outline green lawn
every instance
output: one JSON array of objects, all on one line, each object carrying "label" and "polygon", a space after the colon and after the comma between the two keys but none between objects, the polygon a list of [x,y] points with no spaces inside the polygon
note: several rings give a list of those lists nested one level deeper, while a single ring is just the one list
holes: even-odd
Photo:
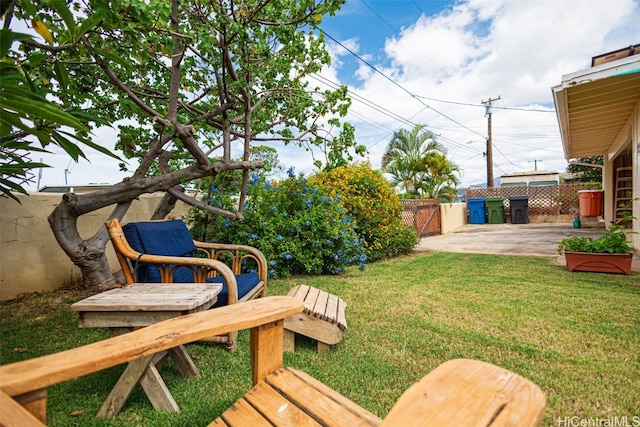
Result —
[{"label": "green lawn", "polygon": [[[548,407],[543,425],[558,425],[558,419],[586,419],[640,416],[640,273],[629,276],[569,272],[546,258],[444,253],[423,253],[369,265],[365,271],[350,269],[342,276],[304,277],[269,281],[268,294],[285,294],[293,285],[305,283],[339,295],[347,302],[348,329],[342,342],[326,353],[317,354],[312,341],[299,339],[296,354],[285,353],[285,364],[301,368],[374,413],[384,417],[404,389],[438,365],[452,358],[472,358],[485,360],[521,374],[538,384],[547,395]],[[200,379],[182,379],[170,363],[163,368],[163,375],[182,411],[179,415],[153,412],[142,391],[136,390],[121,414],[112,420],[96,420],[94,416],[123,368],[118,367],[52,387],[49,392],[49,421],[50,425],[183,426],[206,425],[250,387],[248,333],[241,332],[238,351],[229,354],[219,345],[191,344],[188,349],[204,376]],[[2,304],[1,328],[1,364],[62,350],[108,336],[108,331],[79,329],[68,305],[88,294],[79,290],[37,296]]]}]

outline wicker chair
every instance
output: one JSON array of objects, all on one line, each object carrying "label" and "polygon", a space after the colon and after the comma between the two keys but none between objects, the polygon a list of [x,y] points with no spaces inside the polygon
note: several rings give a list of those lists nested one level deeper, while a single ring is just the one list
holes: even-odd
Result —
[{"label": "wicker chair", "polygon": [[[192,239],[186,226],[181,220],[172,220],[133,222],[122,226],[116,218],[105,223],[127,284],[137,283],[223,283],[223,290],[213,308],[263,297],[266,293],[267,273],[267,263],[263,254],[255,247],[240,245],[198,242]],[[236,348],[236,331],[223,336],[212,337],[206,341],[225,343],[228,349],[232,351]]]}]

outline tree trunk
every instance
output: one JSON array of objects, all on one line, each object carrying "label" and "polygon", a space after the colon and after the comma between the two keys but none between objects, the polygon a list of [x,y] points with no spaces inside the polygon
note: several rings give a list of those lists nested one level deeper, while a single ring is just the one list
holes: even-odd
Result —
[{"label": "tree trunk", "polygon": [[[83,278],[83,285],[95,287],[99,290],[104,290],[114,287],[116,283],[107,259],[105,250],[109,237],[105,226],[100,227],[97,233],[87,239],[83,239],[78,231],[77,223],[79,216],[76,207],[80,196],[72,193],[64,195],[61,203],[57,205],[48,218],[51,228],[58,243],[74,264],[80,268]],[[130,202],[117,204],[110,218],[122,218],[130,205]]]},{"label": "tree trunk", "polygon": [[[177,203],[177,198],[168,193],[165,193],[162,199],[156,208],[152,215],[151,220],[160,220],[165,218],[175,207],[176,201]],[[185,192],[181,187],[180,190],[181,192]]]}]

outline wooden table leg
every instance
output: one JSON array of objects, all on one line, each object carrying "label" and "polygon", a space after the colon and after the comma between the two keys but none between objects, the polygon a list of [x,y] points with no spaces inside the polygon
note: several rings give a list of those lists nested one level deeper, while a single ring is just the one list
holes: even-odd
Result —
[{"label": "wooden table leg", "polygon": [[195,365],[193,361],[186,351],[185,347],[182,345],[171,349],[167,351],[173,360],[178,370],[183,376],[188,377],[192,377],[200,378],[200,373],[198,369]]},{"label": "wooden table leg", "polygon": [[128,363],[128,364],[118,381],[110,393],[97,415],[98,418],[102,418],[113,417],[119,413],[135,386],[140,380],[142,376],[150,365],[154,355],[147,355]]},{"label": "wooden table leg", "polygon": [[[139,383],[155,409],[170,412],[179,412],[179,408],[159,373],[160,368],[169,355],[172,359],[180,374],[186,377],[200,377],[199,371],[183,345],[129,362],[127,367],[110,393],[97,415],[98,418],[114,417],[118,414],[126,402],[136,384]],[[129,332],[131,328],[111,328],[112,335],[116,336]]]},{"label": "wooden table leg", "polygon": [[147,368],[140,379],[140,383],[147,396],[155,409],[161,411],[174,412],[178,412],[180,411],[178,406],[160,375],[155,365],[152,363],[147,366]]},{"label": "wooden table leg", "polygon": [[166,351],[161,351],[163,352],[155,353],[153,358],[151,362],[156,368],[157,370],[161,370],[164,365],[164,364],[169,356],[169,353]]},{"label": "wooden table leg", "polygon": [[[129,363],[98,413],[97,418],[113,417],[118,414],[126,402],[136,384],[139,382],[154,408],[158,410],[170,412],[179,412],[179,408],[159,373],[159,368],[167,357],[167,352],[162,352],[143,357]],[[182,345],[168,350],[168,355],[173,359],[177,369],[184,377],[200,377],[199,371]]]}]

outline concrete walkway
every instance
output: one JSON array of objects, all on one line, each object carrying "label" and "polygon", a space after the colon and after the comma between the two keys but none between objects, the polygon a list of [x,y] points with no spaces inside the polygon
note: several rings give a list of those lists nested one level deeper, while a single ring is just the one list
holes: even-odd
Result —
[{"label": "concrete walkway", "polygon": [[480,253],[553,257],[558,256],[557,247],[559,241],[566,237],[575,235],[584,236],[599,237],[598,233],[604,231],[602,228],[573,228],[572,224],[563,223],[559,224],[548,223],[536,224],[506,224],[470,224],[460,227],[445,235],[422,238],[420,242],[418,250],[431,251]]}]

